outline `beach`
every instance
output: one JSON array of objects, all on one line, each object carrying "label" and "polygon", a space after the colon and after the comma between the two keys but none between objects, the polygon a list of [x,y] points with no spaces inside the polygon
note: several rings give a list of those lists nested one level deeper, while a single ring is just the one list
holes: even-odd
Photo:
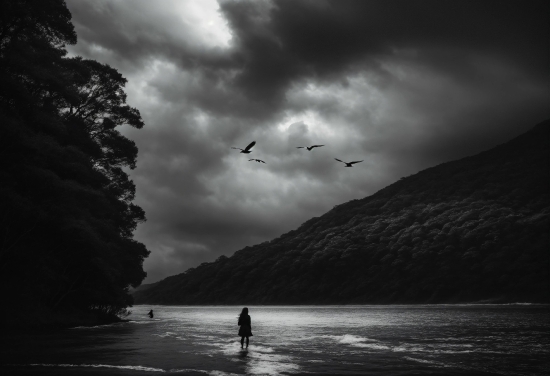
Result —
[{"label": "beach", "polygon": [[[12,345],[3,351],[2,368],[15,375],[149,375],[164,373],[187,375],[300,375],[304,374],[347,375],[416,375],[420,374],[447,375],[540,375],[550,367],[550,307],[546,305],[482,305],[351,306],[249,306],[253,335],[248,349],[241,350],[237,319],[242,306],[134,306],[129,321],[94,327],[79,327],[50,332],[9,334],[5,340]],[[154,312],[153,319],[146,316],[151,308]]]}]

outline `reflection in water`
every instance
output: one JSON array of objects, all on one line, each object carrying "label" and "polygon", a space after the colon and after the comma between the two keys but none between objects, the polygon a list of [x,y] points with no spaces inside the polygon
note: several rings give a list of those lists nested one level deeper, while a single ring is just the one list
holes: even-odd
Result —
[{"label": "reflection in water", "polygon": [[453,306],[424,306],[249,307],[253,319],[254,336],[248,350],[241,350],[236,319],[242,307],[181,307],[155,306],[153,320],[145,315],[151,307],[134,306],[134,321],[93,328],[84,327],[53,333],[16,335],[4,340],[12,344],[3,354],[2,367],[9,367],[14,374],[48,375],[71,371],[78,375],[86,368],[86,374],[104,374],[111,371],[142,375],[160,373],[227,375],[262,375],[323,374],[340,375],[369,373],[383,375],[403,374],[464,375],[479,373],[510,375],[538,375],[550,367],[550,306],[523,306],[467,305]]},{"label": "reflection in water", "polygon": [[239,358],[242,360],[244,360],[248,358],[248,350],[244,349],[246,350],[241,350],[239,353]]}]

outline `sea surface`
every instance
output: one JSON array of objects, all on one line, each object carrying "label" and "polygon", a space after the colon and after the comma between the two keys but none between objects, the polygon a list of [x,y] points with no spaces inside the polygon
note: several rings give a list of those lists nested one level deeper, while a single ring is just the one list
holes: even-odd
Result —
[{"label": "sea surface", "polygon": [[[48,333],[15,334],[2,337],[2,374],[7,375],[156,375],[163,373],[186,375],[471,375],[542,375],[550,372],[550,305],[506,305],[329,306],[249,306],[253,333],[248,350],[241,350],[237,319],[242,307],[230,306],[133,306],[129,322],[93,327],[81,327]],[[154,319],[146,315],[150,309],[154,309]]]}]

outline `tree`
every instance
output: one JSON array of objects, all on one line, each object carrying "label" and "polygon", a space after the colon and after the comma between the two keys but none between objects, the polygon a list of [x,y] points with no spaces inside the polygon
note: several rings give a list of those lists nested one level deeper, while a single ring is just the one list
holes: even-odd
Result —
[{"label": "tree", "polygon": [[77,42],[68,10],[62,0],[33,1],[11,0],[3,3],[0,30],[0,177],[2,183],[0,190],[0,263],[2,283],[8,301],[53,309],[68,307],[114,313],[128,306],[132,301],[127,287],[139,285],[145,276],[142,265],[149,252],[144,245],[132,239],[136,225],[146,219],[143,210],[134,203],[135,187],[123,168],[135,168],[138,147],[118,131],[117,127],[127,124],[139,128],[143,126],[139,111],[125,104],[124,77],[108,65],[80,58],[66,58],[65,44]]},{"label": "tree", "polygon": [[107,65],[77,57],[72,59],[68,59],[67,64],[74,82],[74,90],[77,94],[76,98],[59,104],[59,112],[65,123],[78,128],[93,143],[90,152],[95,170],[100,172],[108,178],[109,182],[105,188],[118,200],[121,206],[120,210],[125,213],[118,224],[121,232],[125,237],[131,237],[137,223],[145,220],[144,212],[132,202],[135,196],[135,187],[122,168],[127,167],[131,169],[135,168],[138,150],[134,142],[123,136],[116,128],[123,125],[128,125],[141,129],[144,125],[138,110],[126,105],[126,95],[123,89],[127,81],[119,72]]}]

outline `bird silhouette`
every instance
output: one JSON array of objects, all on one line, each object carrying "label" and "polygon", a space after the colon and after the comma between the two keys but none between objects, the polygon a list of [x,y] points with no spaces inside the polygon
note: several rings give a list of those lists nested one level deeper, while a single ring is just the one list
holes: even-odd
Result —
[{"label": "bird silhouette", "polygon": [[249,161],[255,161],[259,163],[263,163],[265,164],[266,162],[262,160],[258,159],[249,159]]},{"label": "bird silhouette", "polygon": [[346,167],[354,167],[351,165],[362,162],[364,160],[359,161],[345,162],[336,158],[333,158],[338,161],[346,164],[345,168]]},{"label": "bird silhouette", "polygon": [[325,146],[326,145],[314,145],[307,147],[301,146],[296,148],[307,148],[308,151],[311,151],[313,148]]},{"label": "bird silhouette", "polygon": [[236,149],[241,150],[241,153],[245,153],[246,154],[251,153],[251,150],[250,150],[256,143],[257,142],[253,141],[244,149],[239,148],[235,147],[232,147],[232,149]]}]

